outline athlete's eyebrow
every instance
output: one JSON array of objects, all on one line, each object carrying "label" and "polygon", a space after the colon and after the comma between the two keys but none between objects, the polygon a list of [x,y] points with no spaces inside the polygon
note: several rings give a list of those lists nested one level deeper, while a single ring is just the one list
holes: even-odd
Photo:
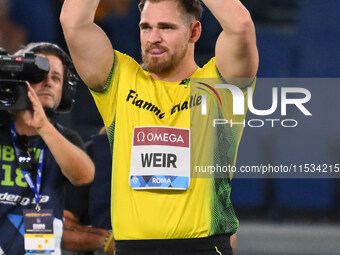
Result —
[{"label": "athlete's eyebrow", "polygon": [[139,25],[140,28],[148,26],[150,26],[148,22],[140,22]]},{"label": "athlete's eyebrow", "polygon": [[[161,22],[157,23],[157,26],[161,28],[167,27],[176,28],[178,27],[178,25],[174,23],[170,22]],[[139,25],[140,28],[147,27],[151,27],[151,25],[147,22],[140,22]]]}]

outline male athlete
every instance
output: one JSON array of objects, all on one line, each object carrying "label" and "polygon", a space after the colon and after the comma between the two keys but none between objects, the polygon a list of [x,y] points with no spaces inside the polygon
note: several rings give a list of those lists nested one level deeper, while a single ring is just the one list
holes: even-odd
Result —
[{"label": "male athlete", "polygon": [[[202,97],[193,100],[190,92],[193,80],[197,78],[223,78],[227,83],[239,78],[254,80],[258,66],[258,55],[255,36],[255,28],[249,13],[239,0],[202,0],[219,22],[223,29],[216,43],[215,56],[202,68],[198,67],[194,59],[194,47],[202,32],[200,20],[202,12],[201,2],[197,0],[141,0],[139,6],[141,13],[141,18],[139,23],[143,68],[133,59],[113,49],[111,43],[104,33],[93,21],[96,9],[100,0],[65,0],[60,18],[66,40],[78,73],[90,89],[105,124],[113,151],[111,207],[111,216],[114,236],[116,241],[116,255],[169,254],[232,254],[229,237],[237,231],[238,222],[230,202],[230,177],[220,178],[192,178],[192,167],[204,157],[211,158],[211,162],[224,162],[234,164],[238,145],[243,130],[226,125],[215,130],[203,122],[199,130],[206,130],[202,135],[192,134],[197,122],[197,116],[191,119],[190,113],[198,109],[197,105],[203,105]],[[237,82],[233,83],[242,88],[253,86],[254,82]],[[228,95],[221,95],[223,100]],[[213,143],[205,139],[213,139]]]}]

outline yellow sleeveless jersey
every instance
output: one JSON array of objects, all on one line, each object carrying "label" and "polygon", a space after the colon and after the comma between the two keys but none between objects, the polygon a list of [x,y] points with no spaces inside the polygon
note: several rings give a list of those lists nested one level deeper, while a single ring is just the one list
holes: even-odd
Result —
[{"label": "yellow sleeveless jersey", "polygon": [[[234,234],[238,227],[238,222],[230,201],[231,179],[227,176],[223,178],[202,178],[194,173],[198,168],[203,169],[204,163],[218,166],[235,164],[237,150],[243,129],[242,125],[231,127],[227,125],[215,128],[210,124],[202,124],[201,114],[193,114],[193,108],[201,110],[202,97],[198,98],[190,92],[191,83],[189,79],[181,82],[166,82],[153,79],[135,60],[128,56],[115,51],[115,62],[105,88],[101,92],[90,90],[107,129],[113,155],[111,205],[111,216],[114,235],[116,240],[163,239],[198,238],[219,234]],[[220,78],[213,58],[202,68],[198,68],[190,78]],[[226,111],[231,107],[230,95],[221,95]],[[215,117],[229,119],[232,113],[221,114],[215,110]],[[177,171],[180,167],[182,172],[175,179],[170,176],[169,171]],[[212,109],[216,104],[207,104]],[[187,136],[191,129],[191,137]],[[238,121],[245,118],[241,116]]]}]

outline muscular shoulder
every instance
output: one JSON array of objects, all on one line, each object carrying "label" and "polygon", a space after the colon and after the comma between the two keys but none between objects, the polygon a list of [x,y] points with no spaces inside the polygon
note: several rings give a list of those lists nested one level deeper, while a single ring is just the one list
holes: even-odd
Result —
[{"label": "muscular shoulder", "polygon": [[106,81],[105,87],[101,90],[89,89],[93,93],[101,93],[105,92],[111,88],[112,88],[112,84],[113,84],[119,80],[124,79],[126,79],[126,77],[132,77],[134,72],[135,73],[139,71],[142,71],[142,68],[140,64],[136,62],[133,58],[128,55],[127,55],[116,50],[114,50],[114,61],[109,75]]}]

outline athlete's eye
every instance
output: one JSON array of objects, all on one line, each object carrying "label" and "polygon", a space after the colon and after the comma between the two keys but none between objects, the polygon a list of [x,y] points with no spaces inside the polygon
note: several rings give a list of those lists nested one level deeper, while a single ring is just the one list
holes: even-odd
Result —
[{"label": "athlete's eye", "polygon": [[172,30],[173,28],[169,26],[164,26],[166,27],[162,27],[161,29],[166,30]]},{"label": "athlete's eye", "polygon": [[175,27],[171,25],[167,24],[163,24],[165,25],[160,25],[159,28],[163,30],[173,30]]},{"label": "athlete's eye", "polygon": [[150,30],[151,28],[151,27],[147,25],[142,25],[144,26],[140,26],[140,29],[146,31],[146,30]]}]

